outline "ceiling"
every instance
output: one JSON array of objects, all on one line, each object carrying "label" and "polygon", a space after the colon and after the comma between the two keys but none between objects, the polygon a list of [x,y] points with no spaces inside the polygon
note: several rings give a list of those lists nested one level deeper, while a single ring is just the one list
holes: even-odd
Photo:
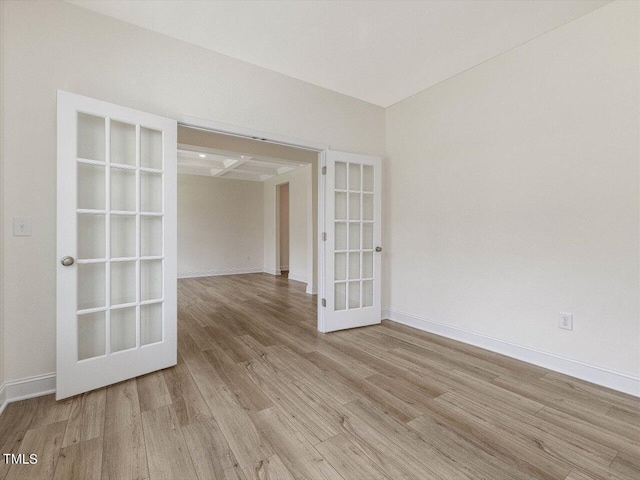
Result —
[{"label": "ceiling", "polygon": [[106,15],[332,90],[384,107],[395,103],[579,17],[606,4],[608,0],[486,0],[374,1],[225,1],[69,0],[70,2]]},{"label": "ceiling", "polygon": [[289,160],[253,155],[243,155],[233,152],[192,145],[178,144],[178,174],[189,174],[240,180],[257,181],[264,181],[275,176],[291,171],[306,164]]}]

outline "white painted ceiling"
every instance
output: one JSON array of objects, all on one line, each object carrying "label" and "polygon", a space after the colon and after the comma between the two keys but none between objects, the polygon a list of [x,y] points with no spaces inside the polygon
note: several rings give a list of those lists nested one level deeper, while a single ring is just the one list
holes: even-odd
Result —
[{"label": "white painted ceiling", "polygon": [[607,4],[610,0],[440,0],[418,1],[228,1],[68,0],[73,3],[136,25],[375,104],[386,107]]},{"label": "white painted ceiling", "polygon": [[178,174],[185,174],[198,175],[240,180],[257,181],[264,181],[275,176],[288,172],[305,165],[306,164],[283,159],[252,155],[244,155],[239,153],[186,144],[178,144]]}]

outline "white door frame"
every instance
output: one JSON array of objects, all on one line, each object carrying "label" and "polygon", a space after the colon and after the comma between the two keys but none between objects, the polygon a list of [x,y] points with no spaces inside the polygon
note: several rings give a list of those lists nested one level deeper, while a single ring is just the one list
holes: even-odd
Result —
[{"label": "white door frame", "polygon": [[318,152],[317,179],[317,219],[318,219],[316,236],[317,246],[317,276],[315,280],[317,291],[317,329],[321,332],[325,332],[325,310],[321,301],[325,298],[325,258],[324,243],[322,238],[325,222],[325,176],[321,173],[326,165],[326,152],[330,147],[324,144],[267,132],[260,131],[239,126],[183,115],[174,115],[170,117],[178,122],[178,126],[190,127],[214,132],[229,135],[313,151]]}]

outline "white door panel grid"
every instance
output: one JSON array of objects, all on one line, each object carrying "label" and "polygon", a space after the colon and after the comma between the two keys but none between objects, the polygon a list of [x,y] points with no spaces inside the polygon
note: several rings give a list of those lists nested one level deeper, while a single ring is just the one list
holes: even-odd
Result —
[{"label": "white door panel grid", "polygon": [[324,331],[327,332],[381,323],[381,158],[328,150],[326,154],[325,203],[325,291]]},{"label": "white door panel grid", "polygon": [[57,131],[58,150],[57,199],[57,343],[56,398],[61,399],[174,365],[177,360],[176,206],[177,123],[173,120],[58,90]]}]

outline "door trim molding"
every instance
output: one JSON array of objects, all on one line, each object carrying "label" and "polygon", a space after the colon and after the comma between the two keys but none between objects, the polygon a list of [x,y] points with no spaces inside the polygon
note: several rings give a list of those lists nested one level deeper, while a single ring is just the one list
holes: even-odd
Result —
[{"label": "door trim molding", "polygon": [[41,396],[55,393],[56,373],[49,373],[6,382],[0,387],[0,415],[9,403]]},{"label": "door trim molding", "polygon": [[635,396],[640,398],[640,378],[630,375],[536,349],[446,324],[412,314],[390,310],[383,310],[382,318],[411,327],[478,347],[580,379],[592,383]]},{"label": "door trim molding", "polygon": [[319,152],[328,149],[329,145],[288,136],[266,132],[240,126],[199,118],[195,116],[179,115],[166,115],[176,120],[180,124],[187,126],[234,136],[249,138],[266,142],[310,150]]}]

